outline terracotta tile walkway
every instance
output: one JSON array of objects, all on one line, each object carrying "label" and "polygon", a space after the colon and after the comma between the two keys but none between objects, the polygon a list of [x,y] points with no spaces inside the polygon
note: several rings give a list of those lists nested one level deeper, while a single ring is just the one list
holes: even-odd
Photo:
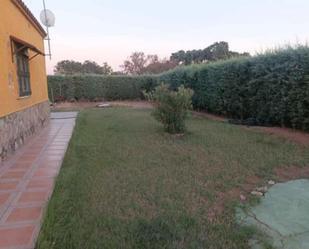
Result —
[{"label": "terracotta tile walkway", "polygon": [[58,173],[65,153],[74,128],[77,113],[70,112],[64,113],[52,113],[50,125],[43,130],[40,134],[33,138],[10,159],[0,166],[0,249],[33,249],[39,231],[44,210],[52,193],[53,189],[54,180]]}]

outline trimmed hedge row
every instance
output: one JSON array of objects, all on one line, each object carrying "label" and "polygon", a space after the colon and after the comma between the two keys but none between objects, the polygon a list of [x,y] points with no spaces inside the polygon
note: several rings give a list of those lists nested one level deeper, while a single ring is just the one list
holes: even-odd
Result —
[{"label": "trimmed hedge row", "polygon": [[48,84],[49,96],[52,101],[58,101],[85,100],[89,100],[91,101],[104,99],[105,100],[119,100],[138,99],[142,97],[142,90],[148,90],[153,89],[156,82],[153,77],[147,76],[140,76],[136,77],[126,76],[109,76],[87,75],[88,76],[79,75],[77,76],[48,76]]},{"label": "trimmed hedge row", "polygon": [[253,57],[238,59],[234,59],[211,64],[191,66],[179,68],[161,75],[159,80],[164,83],[169,83],[174,89],[182,84],[193,89],[195,93],[193,101],[195,108],[237,119],[244,120],[249,119],[254,120],[254,123],[261,125],[276,125],[289,127],[309,131],[309,48],[304,46],[275,51]]},{"label": "trimmed hedge row", "polygon": [[137,99],[142,98],[142,90],[151,90],[159,83],[163,82],[171,85],[175,89],[182,84],[194,90],[193,104],[196,109],[202,110],[240,120],[254,120],[253,123],[261,125],[279,125],[309,131],[309,47],[305,46],[275,51],[253,57],[233,59],[215,63],[180,67],[157,76],[66,76],[49,76],[48,80],[50,97],[57,100],[85,99],[89,100],[104,99],[108,100]]}]

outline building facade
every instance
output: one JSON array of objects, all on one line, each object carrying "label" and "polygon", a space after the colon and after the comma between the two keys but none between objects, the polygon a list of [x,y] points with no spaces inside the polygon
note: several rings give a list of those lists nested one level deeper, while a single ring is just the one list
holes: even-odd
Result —
[{"label": "building facade", "polygon": [[39,131],[48,124],[49,118],[49,104],[47,86],[47,81],[44,50],[44,39],[46,35],[45,31],[24,3],[20,0],[1,0],[0,5],[0,163],[10,154],[17,150],[28,138]]}]

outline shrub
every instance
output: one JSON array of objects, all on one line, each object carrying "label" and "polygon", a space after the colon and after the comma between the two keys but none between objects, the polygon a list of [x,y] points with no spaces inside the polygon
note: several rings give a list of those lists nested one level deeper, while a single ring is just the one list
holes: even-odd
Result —
[{"label": "shrub", "polygon": [[168,85],[161,84],[160,86],[156,87],[154,91],[147,96],[155,103],[155,108],[153,112],[153,117],[163,124],[166,131],[173,134],[179,133],[183,133],[185,130],[185,120],[188,114],[188,110],[192,108],[192,100],[193,92],[191,89],[187,89],[182,85],[178,87],[177,91],[170,91]]}]

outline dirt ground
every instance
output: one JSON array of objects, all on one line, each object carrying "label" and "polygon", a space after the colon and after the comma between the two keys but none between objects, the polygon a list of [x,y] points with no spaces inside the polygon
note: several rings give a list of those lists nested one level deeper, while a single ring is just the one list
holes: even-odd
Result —
[{"label": "dirt ground", "polygon": [[114,101],[112,102],[108,102],[113,106],[122,106],[127,107],[140,108],[144,109],[145,108],[153,108],[153,107],[152,103],[151,103],[147,101]]},{"label": "dirt ground", "polygon": [[[78,110],[76,111],[90,108],[94,108],[103,103],[103,102],[59,102],[61,103],[56,103],[52,106],[52,110],[55,111],[66,111],[71,110],[69,111]],[[108,102],[104,102],[104,105],[105,104],[109,104],[112,106],[120,106],[136,108],[152,108],[152,104],[146,101],[110,101]]]},{"label": "dirt ground", "polygon": [[[251,126],[253,127],[246,126],[242,126],[248,129],[252,129],[258,131],[265,132],[271,135],[284,138],[288,140],[292,141],[305,146],[309,145],[309,133],[307,133],[300,131],[294,130],[289,128],[273,127],[263,127]],[[210,119],[223,122],[227,121],[226,117],[211,114],[202,112],[194,112],[195,115],[199,116],[203,116]]]},{"label": "dirt ground", "polygon": [[194,115],[202,117],[205,117],[212,120],[223,122],[227,121],[227,119],[225,117],[212,114],[204,112],[196,112],[198,111],[194,112],[193,111]]},{"label": "dirt ground", "polygon": [[253,127],[253,129],[259,130],[270,134],[276,136],[282,137],[288,140],[304,145],[309,145],[309,133],[302,132],[287,128],[273,127]]}]

